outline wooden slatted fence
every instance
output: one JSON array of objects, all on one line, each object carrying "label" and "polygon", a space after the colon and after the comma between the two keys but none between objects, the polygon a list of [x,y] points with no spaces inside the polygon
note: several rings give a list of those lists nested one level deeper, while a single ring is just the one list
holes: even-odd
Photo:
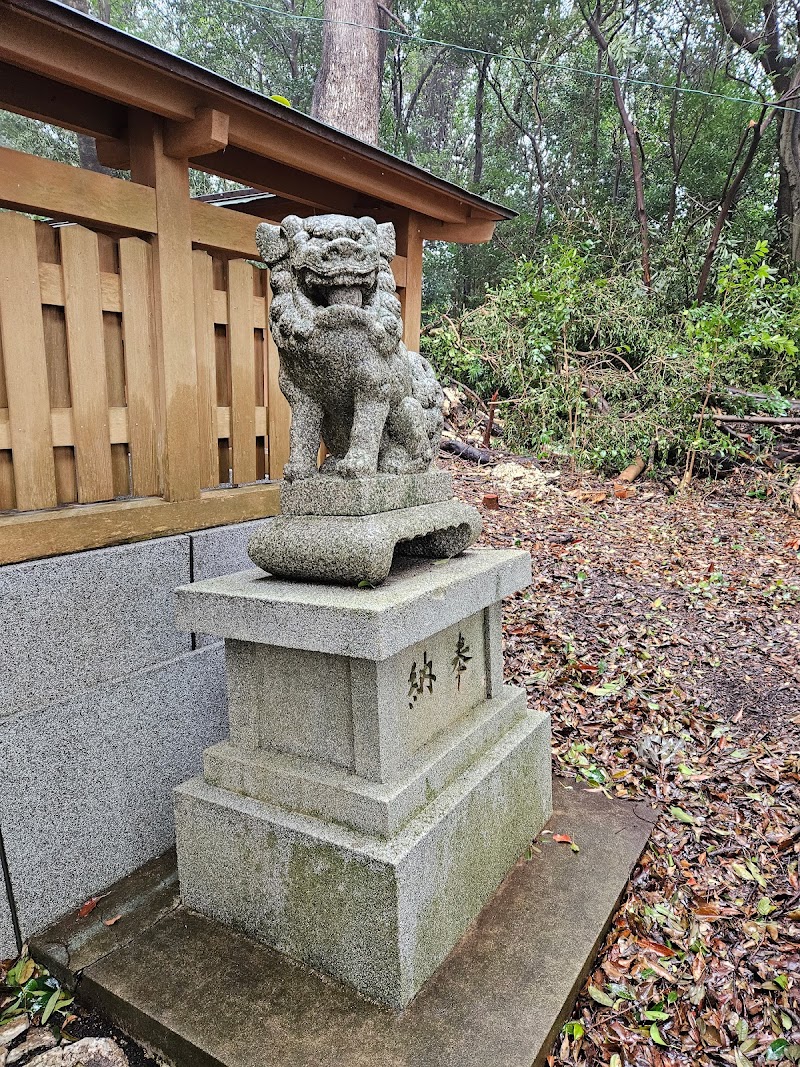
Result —
[{"label": "wooden slatted fence", "polygon": [[[133,182],[0,148],[0,564],[274,514],[280,508],[277,485],[288,453],[290,411],[278,385],[278,354],[268,328],[270,290],[267,271],[259,266],[254,234],[260,218],[188,199],[188,163],[165,156],[161,121],[132,111],[130,129]],[[419,270],[407,284],[408,257],[400,254],[392,266],[403,306],[415,305]],[[412,253],[410,230],[399,247]],[[412,320],[406,340],[419,328]]]},{"label": "wooden slatted fence", "polygon": [[[0,510],[27,510],[160,494],[156,377],[153,363],[152,258],[148,244],[136,236],[116,239],[77,225],[55,227],[12,212],[0,213],[0,245],[5,251],[0,281]],[[268,273],[244,259],[227,259],[198,249],[193,252],[194,311],[202,488],[250,483],[280,474],[269,465],[268,403],[271,364],[278,356],[267,330]]]}]

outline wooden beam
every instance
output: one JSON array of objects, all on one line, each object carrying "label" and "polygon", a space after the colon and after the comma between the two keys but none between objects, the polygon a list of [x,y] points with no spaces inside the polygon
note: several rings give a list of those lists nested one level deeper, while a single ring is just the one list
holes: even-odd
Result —
[{"label": "wooden beam", "polygon": [[[49,414],[52,437],[52,445],[57,448],[62,447],[75,447],[75,426],[72,408],[51,408]],[[108,411],[109,430],[109,444],[129,444],[128,408],[111,406]],[[7,409],[0,409],[0,450],[12,448],[11,431]],[[55,503],[44,506],[53,507]]]},{"label": "wooden beam", "polygon": [[[262,159],[297,169],[298,160],[308,161],[304,173],[391,204],[396,204],[447,222],[464,222],[477,207],[457,191],[438,187],[421,175],[393,166],[390,157],[375,156],[326,128],[308,127],[285,109],[260,109],[253,95],[215,81],[217,89],[197,83],[187,71],[166,69],[167,58],[150,52],[151,60],[125,53],[122,38],[118,47],[102,46],[94,39],[40,20],[10,6],[4,6],[0,58],[117,102],[177,121],[192,121],[198,107],[216,107],[229,113],[229,150],[233,146]],[[248,176],[219,172],[236,180],[249,181]],[[293,195],[291,188],[274,190]]]},{"label": "wooden beam", "polygon": [[[229,439],[231,435],[231,406],[218,406],[216,410],[217,439]],[[263,406],[258,406],[254,409],[255,423],[255,436],[268,436],[267,408]]]},{"label": "wooden beam", "polygon": [[265,157],[264,152],[269,151],[271,157],[271,146],[266,148],[267,141],[258,152],[237,147],[232,142],[225,151],[194,157],[191,163],[195,168],[240,182],[257,189],[289,197],[293,200],[319,210],[352,214],[357,194],[342,181],[340,173],[338,182],[322,178],[313,173],[309,158],[309,169],[302,169],[295,164],[304,157],[296,150],[289,163]]},{"label": "wooden beam", "polygon": [[432,240],[468,244],[482,243],[492,240],[497,222],[487,219],[470,219],[462,223],[452,224],[442,223],[435,219],[423,218],[420,225],[423,238],[427,240]]},{"label": "wooden beam", "polygon": [[260,257],[255,242],[256,229],[263,219],[207,204],[201,201],[191,200],[189,206],[192,244],[209,249],[217,249],[258,260]]},{"label": "wooden beam", "polygon": [[407,347],[414,351],[419,351],[421,323],[423,238],[421,220],[419,216],[412,212],[407,215],[406,219],[396,225],[397,248],[406,255],[406,286],[399,294],[404,325],[403,340]]},{"label": "wooden beam", "polygon": [[0,147],[0,206],[14,208],[58,219],[98,225],[107,229],[153,233],[157,229],[155,196],[152,190],[135,183]]},{"label": "wooden beam", "polygon": [[[229,320],[227,294],[225,290],[212,289],[209,307],[212,311],[213,324],[227,325]],[[253,296],[253,325],[255,329],[266,329],[266,301],[264,297]]]},{"label": "wooden beam", "polygon": [[164,154],[162,121],[142,112],[132,112],[130,117],[132,177],[154,187],[157,210],[158,234],[153,247],[156,360],[160,416],[160,449],[163,493],[171,501],[195,499],[200,491],[200,476],[197,398],[197,370],[195,358],[193,278],[188,168],[186,161],[170,158]]},{"label": "wooden beam", "polygon": [[229,116],[223,112],[212,108],[202,107],[196,110],[194,118],[190,122],[170,123],[166,126],[164,134],[164,150],[167,156],[179,159],[186,159],[210,154],[225,148],[228,142]]},{"label": "wooden beam", "polygon": [[280,509],[280,491],[276,482],[234,489],[214,490],[203,493],[194,500],[170,502],[155,498],[143,498],[109,503],[61,507],[51,511],[41,511],[0,517],[0,565],[182,533],[276,515]]},{"label": "wooden beam", "polygon": [[[45,305],[64,306],[63,272],[60,264],[49,262],[40,262],[38,266],[41,297],[41,303]],[[122,312],[122,305],[120,275],[105,271],[101,271],[100,278],[102,305],[103,311]],[[130,240],[139,240],[137,237]]]},{"label": "wooden beam", "polygon": [[96,147],[98,160],[103,166],[117,170],[130,170],[130,145],[126,139],[112,139],[96,138]]},{"label": "wooden beam", "polygon": [[405,288],[407,280],[407,258],[404,256],[396,255],[390,265],[397,289]]},{"label": "wooden beam", "polygon": [[112,101],[7,63],[0,61],[0,108],[41,121],[58,125],[79,133],[97,137],[116,138],[124,136],[127,124],[127,109]]}]

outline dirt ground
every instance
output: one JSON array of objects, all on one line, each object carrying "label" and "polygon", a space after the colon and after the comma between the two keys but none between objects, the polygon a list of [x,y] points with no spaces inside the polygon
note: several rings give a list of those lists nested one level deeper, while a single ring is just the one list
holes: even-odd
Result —
[{"label": "dirt ground", "polygon": [[480,507],[486,493],[497,493],[499,510],[485,510],[482,544],[529,549],[533,558],[533,586],[506,603],[506,673],[552,716],[556,770],[590,782],[610,795],[648,800],[660,811],[659,822],[569,1024],[548,1062],[552,1064],[656,1065],[792,1063],[800,1061],[800,624],[800,523],[765,493],[762,483],[744,478],[702,484],[679,497],[671,484],[644,480],[620,498],[600,478],[502,465],[483,468],[455,459],[451,464],[461,498]]}]

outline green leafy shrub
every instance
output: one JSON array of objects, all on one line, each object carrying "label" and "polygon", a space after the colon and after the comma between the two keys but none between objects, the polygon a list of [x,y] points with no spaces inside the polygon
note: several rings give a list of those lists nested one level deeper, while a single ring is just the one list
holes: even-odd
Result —
[{"label": "green leafy shrub", "polygon": [[74,999],[47,970],[38,964],[25,952],[4,972],[0,967],[0,1026],[24,1016],[41,1025],[51,1025],[57,1036],[61,1036],[61,1028],[70,1017],[69,1009]]},{"label": "green leafy shrub", "polygon": [[[608,262],[592,242],[570,243],[555,238],[539,262],[523,261],[480,304],[457,317],[432,314],[424,332],[424,351],[443,375],[464,383],[487,398],[497,390],[502,400],[507,444],[522,450],[554,448],[571,452],[580,463],[617,471],[639,453],[662,465],[696,457],[703,461],[741,448],[737,441],[715,429],[708,409],[724,401],[727,410],[740,413],[762,404],[774,411],[785,407],[781,394],[796,394],[800,385],[800,284],[777,277],[767,261],[768,247],[760,242],[749,257],[730,255],[719,271],[713,300],[689,309],[672,306],[663,294],[675,286],[646,293],[633,266]],[[728,395],[730,385],[768,394],[768,402]]]}]

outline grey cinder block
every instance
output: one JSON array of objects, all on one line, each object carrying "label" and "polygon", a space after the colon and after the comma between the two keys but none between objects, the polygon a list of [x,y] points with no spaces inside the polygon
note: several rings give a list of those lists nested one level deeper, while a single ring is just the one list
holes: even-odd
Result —
[{"label": "grey cinder block", "polygon": [[269,523],[271,519],[256,520],[198,531],[189,534],[192,544],[192,580],[198,581],[252,568],[252,563],[247,553],[247,546],[250,539],[265,523]]},{"label": "grey cinder block", "polygon": [[189,653],[120,681],[99,685],[75,697],[49,707],[6,718],[0,725],[0,762],[5,780],[15,786],[0,793],[0,815],[23,934],[26,938],[169,847],[175,836],[170,792],[180,782],[201,770],[203,749],[224,736],[227,713],[222,647]]},{"label": "grey cinder block", "polygon": [[175,657],[190,648],[190,637],[175,630],[173,588],[189,580],[189,539],[179,536],[73,554],[0,568],[0,718],[61,701],[97,686]]}]

